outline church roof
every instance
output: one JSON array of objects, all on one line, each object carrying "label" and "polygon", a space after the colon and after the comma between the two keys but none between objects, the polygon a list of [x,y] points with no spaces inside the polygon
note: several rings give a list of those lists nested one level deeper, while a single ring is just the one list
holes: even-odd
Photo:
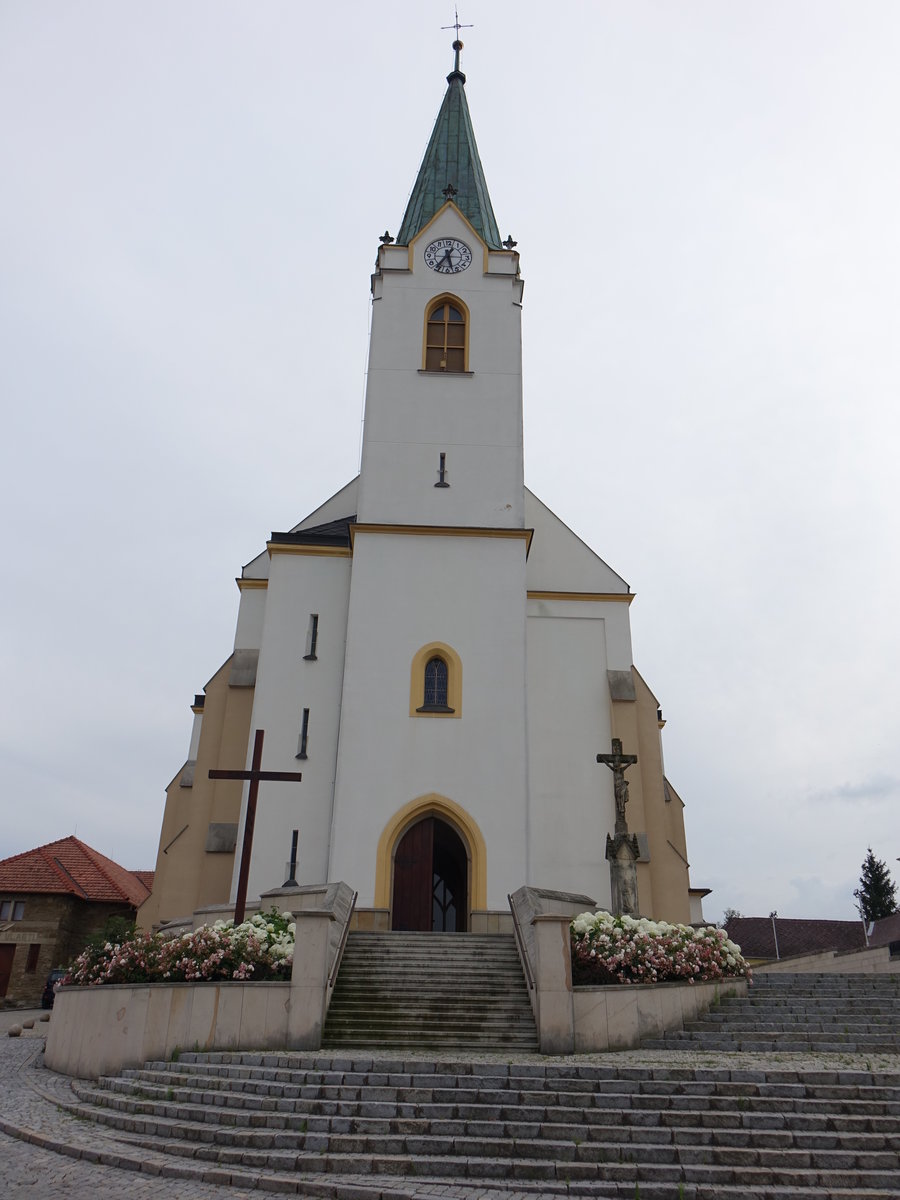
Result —
[{"label": "church roof", "polygon": [[456,67],[447,77],[448,87],[406,208],[397,239],[398,244],[408,245],[450,198],[491,249],[501,249],[500,237],[475,139],[464,88],[465,76],[459,69],[459,50],[463,45],[455,41]]},{"label": "church roof", "polygon": [[350,525],[356,522],[357,516],[354,514],[347,517],[340,518],[315,526],[283,532],[273,532],[271,538],[272,542],[299,544],[335,546],[350,546]]},{"label": "church roof", "polygon": [[127,870],[73,836],[70,836],[0,861],[0,892],[24,894],[69,894],[84,900],[131,904],[136,907],[144,902],[152,891],[153,871],[134,872]]}]

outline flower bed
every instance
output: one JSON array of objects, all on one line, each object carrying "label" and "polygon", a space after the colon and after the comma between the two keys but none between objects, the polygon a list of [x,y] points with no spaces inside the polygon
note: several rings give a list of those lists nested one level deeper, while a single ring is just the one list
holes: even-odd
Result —
[{"label": "flower bed", "polygon": [[257,914],[235,928],[232,920],[220,921],[169,939],[163,933],[141,934],[120,943],[110,943],[86,949],[76,960],[61,983],[79,985],[143,983],[166,983],[232,980],[245,981],[290,980],[293,959],[295,927],[291,913],[279,913],[273,908],[268,913]]},{"label": "flower bed", "polygon": [[615,917],[608,912],[582,913],[571,922],[574,984],[593,985],[677,982],[708,982],[726,978],[743,977],[750,979],[750,969],[738,946],[729,940],[724,930],[713,926],[697,928],[633,918],[626,915]]}]

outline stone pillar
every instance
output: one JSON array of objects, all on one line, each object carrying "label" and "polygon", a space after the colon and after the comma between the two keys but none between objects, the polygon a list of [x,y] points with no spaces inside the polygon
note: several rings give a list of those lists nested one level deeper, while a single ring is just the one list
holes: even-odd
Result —
[{"label": "stone pillar", "polygon": [[617,833],[614,839],[607,834],[606,857],[609,862],[611,889],[611,905],[613,915],[638,915],[638,886],[636,866],[640,853],[637,837],[626,833]]},{"label": "stone pillar", "polygon": [[535,940],[535,987],[537,995],[537,1021],[540,1053],[563,1054],[574,1052],[574,1015],[571,966],[570,917],[566,915],[547,914],[534,916],[533,921]]},{"label": "stone pillar", "polygon": [[294,912],[293,919],[296,925],[294,958],[292,970],[288,1030],[289,1049],[320,1049],[325,1015],[330,962],[329,942],[334,913],[328,910],[314,909]]}]

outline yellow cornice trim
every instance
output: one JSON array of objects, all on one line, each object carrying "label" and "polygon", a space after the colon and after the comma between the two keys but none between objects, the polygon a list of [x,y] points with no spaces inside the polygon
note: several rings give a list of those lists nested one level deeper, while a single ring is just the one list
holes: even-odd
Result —
[{"label": "yellow cornice trim", "polygon": [[352,552],[350,547],[334,546],[322,546],[288,543],[268,542],[266,547],[270,557],[275,553],[308,556],[333,557],[350,557]]},{"label": "yellow cornice trim", "polygon": [[476,822],[466,810],[450,799],[435,793],[429,793],[410,802],[398,811],[388,822],[380,836],[376,853],[376,871],[374,904],[376,908],[389,909],[392,901],[394,850],[401,837],[411,825],[424,816],[435,815],[452,825],[461,836],[469,855],[469,911],[487,909],[487,852],[485,840]]},{"label": "yellow cornice trim", "polygon": [[350,524],[351,548],[354,544],[356,532],[421,536],[471,537],[509,539],[520,539],[526,541],[526,558],[530,550],[534,529],[487,527],[435,526],[423,525],[399,525],[375,523],[367,524]]},{"label": "yellow cornice trim", "polygon": [[268,587],[268,579],[262,579],[237,577],[235,581],[240,591],[246,590],[265,589]]},{"label": "yellow cornice trim", "polygon": [[557,600],[573,602],[612,602],[625,603],[630,605],[634,598],[635,593],[606,593],[572,592],[533,590],[527,590],[527,599],[548,600]]},{"label": "yellow cornice trim", "polygon": [[191,711],[195,714],[202,715],[204,712],[204,707],[200,706],[191,706]]}]

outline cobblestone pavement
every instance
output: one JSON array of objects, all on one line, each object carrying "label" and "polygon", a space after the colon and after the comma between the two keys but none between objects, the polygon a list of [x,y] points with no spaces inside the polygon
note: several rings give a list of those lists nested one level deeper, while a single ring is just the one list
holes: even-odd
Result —
[{"label": "cobblestone pavement", "polygon": [[[68,1078],[43,1069],[42,1053],[47,1024],[36,1019],[33,1027],[14,1040],[0,1032],[0,1194],[4,1200],[22,1200],[27,1197],[43,1200],[113,1200],[127,1194],[129,1200],[200,1200],[216,1197],[239,1200],[288,1189],[300,1197],[342,1200],[534,1200],[537,1193],[495,1188],[438,1185],[399,1179],[324,1175],[295,1184],[289,1179],[228,1170],[139,1148],[66,1110],[74,1102]],[[692,1053],[665,1051],[633,1052],[581,1057],[625,1064],[677,1063],[681,1065],[761,1067],[782,1070],[836,1068],[900,1072],[900,1055],[772,1055]],[[479,1059],[509,1062],[509,1055],[478,1055]],[[467,1059],[466,1055],[442,1055],[442,1059]],[[548,1061],[532,1054],[522,1060]]]}]

